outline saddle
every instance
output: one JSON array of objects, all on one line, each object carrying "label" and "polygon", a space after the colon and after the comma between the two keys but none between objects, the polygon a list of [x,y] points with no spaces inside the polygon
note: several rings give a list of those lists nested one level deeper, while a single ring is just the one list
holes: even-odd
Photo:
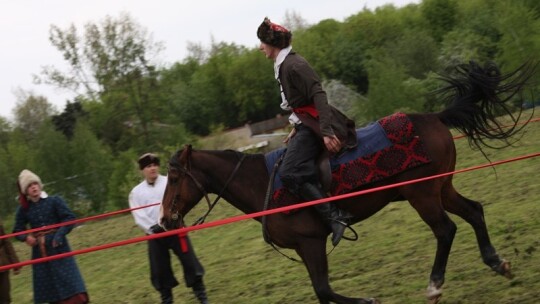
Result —
[{"label": "saddle", "polygon": [[[358,147],[344,151],[340,154],[331,156],[327,153],[322,153],[317,160],[320,183],[324,191],[334,196],[351,192],[360,187],[389,177],[409,169],[431,162],[422,142],[415,132],[413,124],[405,114],[397,113],[381,119],[365,127],[357,129]],[[272,207],[279,207],[301,202],[301,198],[297,197],[284,188],[278,176],[275,176],[273,184]],[[269,152],[265,156],[268,172],[272,173],[274,165],[285,152],[285,147]]]}]

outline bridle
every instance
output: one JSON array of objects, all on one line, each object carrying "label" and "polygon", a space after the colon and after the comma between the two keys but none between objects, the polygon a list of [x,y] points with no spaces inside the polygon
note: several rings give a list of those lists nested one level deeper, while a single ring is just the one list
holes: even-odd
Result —
[{"label": "bridle", "polygon": [[[202,224],[218,202],[222,196],[227,187],[234,177],[239,169],[244,160],[246,156],[244,153],[231,173],[229,177],[223,186],[223,187],[213,202],[211,204],[209,197],[208,192],[191,172],[191,163],[189,155],[186,162],[183,166],[178,162],[177,158],[178,154],[177,154],[169,161],[169,170],[173,169],[179,171],[180,175],[189,176],[198,189],[203,195],[206,201],[208,206],[208,210],[205,214],[195,221],[193,225],[197,225]],[[171,215],[171,219],[175,221],[180,217],[177,205],[178,199],[181,196],[178,192],[180,188],[178,182],[176,182],[175,192],[174,194],[172,203],[169,209]]]}]

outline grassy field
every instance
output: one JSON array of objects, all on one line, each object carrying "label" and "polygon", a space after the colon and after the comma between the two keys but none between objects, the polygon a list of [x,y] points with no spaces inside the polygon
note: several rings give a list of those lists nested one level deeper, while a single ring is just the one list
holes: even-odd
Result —
[{"label": "grassy field", "polygon": [[[456,187],[463,195],[482,202],[491,239],[499,254],[512,262],[515,279],[509,280],[495,274],[482,263],[472,228],[456,216],[451,216],[458,228],[448,265],[441,303],[538,303],[540,296],[540,176],[540,159],[534,158],[457,175],[453,179]],[[374,216],[354,226],[361,238],[355,242],[342,242],[330,256],[331,285],[337,292],[350,296],[377,297],[384,303],[423,303],[436,245],[435,238],[408,203],[401,202],[390,205]],[[196,231],[190,234],[198,255],[206,269],[205,281],[211,303],[244,303],[259,304],[282,303],[317,303],[304,265],[287,260],[272,249],[262,240],[260,224],[249,220],[213,228]],[[159,296],[150,285],[145,242],[76,256],[93,303],[158,303]],[[129,214],[100,221],[87,223],[75,229],[68,237],[74,250],[136,237],[143,235]],[[531,123],[525,128],[522,139],[514,146],[501,150],[486,150],[491,160],[495,161],[540,152],[540,123]],[[32,303],[31,267],[25,267],[20,275],[11,277],[13,303]],[[458,139],[456,143],[458,151],[458,169],[488,163],[479,152],[470,149],[465,139]],[[223,200],[213,212],[206,222],[240,214]],[[197,303],[190,291],[182,285],[173,291],[178,303]],[[29,250],[25,245],[14,241],[19,256],[23,261],[29,257]],[[205,203],[190,213],[191,221],[205,212]],[[175,260],[178,277],[183,285],[180,263]],[[292,251],[284,250],[287,255],[296,256]]]}]

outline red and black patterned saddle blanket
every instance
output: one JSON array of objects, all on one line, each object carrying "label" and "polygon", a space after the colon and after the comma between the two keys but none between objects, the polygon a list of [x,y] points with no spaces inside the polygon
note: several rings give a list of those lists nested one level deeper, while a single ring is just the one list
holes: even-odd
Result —
[{"label": "red and black patterned saddle blanket", "polygon": [[[363,128],[357,129],[358,144],[357,148],[330,159],[330,165],[332,172],[332,180],[330,192],[333,196],[352,192],[360,187],[381,180],[410,169],[427,163],[431,161],[420,138],[416,135],[414,125],[404,113],[397,113],[381,119]],[[303,201],[283,187],[277,173],[274,178],[272,200],[269,205],[273,208],[298,203]],[[275,163],[287,149],[282,148],[271,152],[265,155],[267,167],[270,175]]]}]

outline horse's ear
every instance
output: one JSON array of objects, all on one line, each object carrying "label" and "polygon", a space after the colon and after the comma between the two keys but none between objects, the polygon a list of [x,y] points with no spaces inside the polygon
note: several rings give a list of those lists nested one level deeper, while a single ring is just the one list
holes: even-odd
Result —
[{"label": "horse's ear", "polygon": [[179,159],[181,163],[185,164],[191,155],[192,151],[192,145],[190,144],[186,144],[183,149]]}]

